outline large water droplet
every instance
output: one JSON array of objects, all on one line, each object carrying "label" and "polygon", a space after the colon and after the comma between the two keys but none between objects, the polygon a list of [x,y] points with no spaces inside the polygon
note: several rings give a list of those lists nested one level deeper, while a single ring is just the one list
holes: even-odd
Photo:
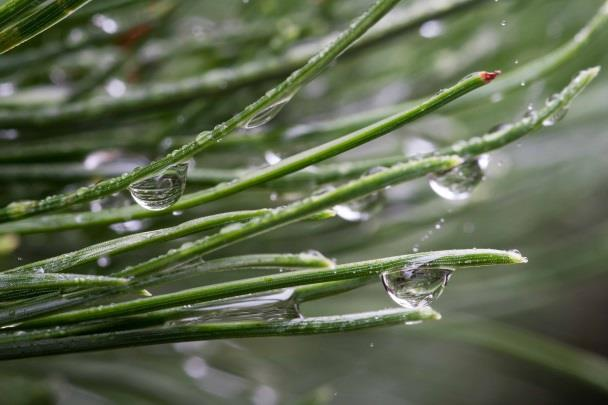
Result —
[{"label": "large water droplet", "polygon": [[161,173],[133,183],[129,186],[129,190],[134,200],[143,208],[154,211],[166,209],[178,201],[184,192],[188,167],[188,163],[180,163],[171,166]]},{"label": "large water droplet", "polygon": [[381,273],[381,280],[390,298],[399,305],[406,308],[413,308],[426,306],[441,295],[453,271],[453,270],[445,268],[434,268],[408,267],[400,270]]},{"label": "large water droplet", "polygon": [[463,200],[469,198],[475,188],[482,180],[484,176],[484,172],[488,165],[489,159],[489,155],[482,155],[475,159],[467,160],[466,162],[448,171],[432,175],[429,180],[429,185],[434,192],[441,197],[448,200]]},{"label": "large water droplet", "polygon": [[279,100],[273,104],[267,107],[254,116],[242,126],[247,129],[252,129],[263,125],[267,123],[275,117],[282,109],[293,97],[294,93],[292,93]]}]

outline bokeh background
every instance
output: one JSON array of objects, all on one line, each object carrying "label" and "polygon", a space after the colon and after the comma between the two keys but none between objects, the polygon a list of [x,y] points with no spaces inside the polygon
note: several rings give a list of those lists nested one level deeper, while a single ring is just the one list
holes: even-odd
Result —
[{"label": "bokeh background", "polygon": [[[0,403],[129,404],[251,403],[255,404],[476,403],[601,403],[607,393],[576,375],[594,372],[590,363],[608,355],[607,270],[608,250],[608,136],[608,80],[604,72],[574,104],[565,119],[491,155],[486,178],[466,202],[451,202],[434,195],[424,178],[386,191],[386,205],[367,222],[351,223],[337,219],[288,227],[216,253],[296,252],[316,249],[341,263],[423,250],[478,247],[520,250],[530,260],[527,265],[466,270],[456,274],[434,308],[443,314],[443,320],[415,326],[400,326],[338,335],[197,342],[5,362],[0,369]],[[505,73],[549,52],[572,37],[596,12],[602,0],[488,0],[430,22],[342,59],[308,85],[273,119],[272,128],[283,128],[324,119],[346,116],[430,94],[471,71],[502,69]],[[136,78],[116,74],[128,90],[133,81],[170,81],[214,68],[279,54],[295,43],[339,29],[371,3],[367,1],[308,0],[190,1],[181,2],[177,16],[141,54],[142,60],[154,53],[154,43],[173,38],[177,50],[182,42],[221,43],[214,51],[204,46],[176,52]],[[475,104],[450,107],[338,158],[343,160],[415,152],[430,142],[439,146],[480,134],[499,123],[514,121],[564,85],[579,69],[607,63],[608,32],[604,32],[580,55],[549,76]],[[0,78],[5,91],[21,92],[37,102],[54,100],[79,76],[74,64],[83,69],[115,49],[105,46],[54,60],[47,66],[23,67],[31,73]],[[116,235],[111,228],[99,228],[5,238],[1,269],[78,248]],[[304,315],[348,313],[394,306],[378,282],[348,293],[302,306]],[[216,98],[213,107],[180,131],[186,134],[210,128],[265,92],[277,80],[265,80]],[[268,144],[255,143],[227,148],[213,148],[197,157],[197,166],[227,168],[263,165]],[[170,108],[115,118],[124,122],[118,129],[99,121],[70,134],[102,137],[119,130],[134,134],[151,131],[180,111]],[[179,221],[216,211],[281,204],[281,200],[262,188],[183,213]],[[3,177],[0,195],[2,205],[18,198],[41,196],[75,186],[58,182],[17,182]],[[15,52],[20,52],[79,33],[102,28],[76,14]],[[184,242],[187,238],[111,259],[110,270],[159,253]],[[218,41],[244,27],[271,31],[269,38],[233,46]],[[0,149],[39,137],[54,136],[50,131],[20,131],[16,139],[5,130]],[[149,2],[137,1],[114,15],[111,10],[103,14],[121,26]],[[272,152],[284,156],[305,147],[284,142],[272,145]],[[143,221],[137,227],[151,229],[177,222],[174,217]],[[163,149],[159,145],[137,146],[135,151],[153,158]],[[560,360],[564,370],[546,365],[546,358]],[[605,386],[608,375],[594,375]],[[61,159],[82,161],[81,155]]]}]

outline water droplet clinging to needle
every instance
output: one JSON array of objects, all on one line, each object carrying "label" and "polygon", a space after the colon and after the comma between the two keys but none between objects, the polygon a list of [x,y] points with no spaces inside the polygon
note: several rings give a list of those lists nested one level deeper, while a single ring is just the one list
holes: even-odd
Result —
[{"label": "water droplet clinging to needle", "polygon": [[434,192],[441,197],[448,200],[464,200],[470,197],[475,188],[482,180],[484,176],[484,170],[487,168],[489,161],[488,155],[482,155],[476,159],[472,159],[448,171],[432,175],[429,180],[429,185]]},{"label": "water droplet clinging to needle", "polygon": [[426,306],[441,295],[453,272],[451,269],[443,268],[406,267],[400,270],[385,272],[381,274],[381,279],[387,293],[392,300],[401,306],[407,308],[413,308]]},{"label": "water droplet clinging to needle", "polygon": [[143,208],[154,211],[162,210],[168,208],[177,202],[184,192],[188,167],[188,163],[180,163],[171,166],[161,173],[133,183],[129,186],[129,190],[134,200]]}]

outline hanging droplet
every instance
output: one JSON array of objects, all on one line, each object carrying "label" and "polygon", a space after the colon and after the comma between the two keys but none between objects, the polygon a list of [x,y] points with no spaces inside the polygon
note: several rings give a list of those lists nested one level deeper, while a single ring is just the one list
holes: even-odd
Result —
[{"label": "hanging droplet", "polygon": [[186,178],[188,167],[188,163],[180,163],[171,166],[161,173],[133,183],[129,186],[129,190],[134,200],[143,208],[154,211],[166,209],[176,203],[182,195],[184,191],[186,183]]},{"label": "hanging droplet", "polygon": [[469,198],[475,188],[482,180],[484,176],[484,172],[488,165],[489,159],[489,155],[482,155],[475,159],[467,160],[466,162],[448,171],[432,175],[429,180],[429,185],[434,192],[441,197],[448,200],[464,200]]},{"label": "hanging droplet", "polygon": [[454,270],[442,268],[407,267],[401,270],[385,272],[381,274],[381,279],[385,289],[391,299],[399,305],[406,308],[413,308],[426,306],[439,297],[443,291]]},{"label": "hanging droplet", "polygon": [[[333,209],[334,213],[339,217],[350,222],[358,222],[367,221],[374,214],[382,210],[386,199],[383,192],[378,191],[348,202],[334,206]],[[365,176],[374,174],[386,170],[386,167],[378,166],[379,167],[374,167],[365,172]]]},{"label": "hanging droplet", "polygon": [[242,126],[246,129],[251,129],[256,128],[265,124],[272,120],[292,98],[295,93],[292,93],[277,101],[273,104],[267,107],[254,116]]},{"label": "hanging droplet", "polygon": [[[564,105],[564,106],[555,111],[555,112],[544,120],[542,124],[546,127],[552,126],[564,118],[567,114],[569,110],[569,105]],[[555,94],[550,97],[546,100],[546,105],[550,105],[559,99],[561,97],[557,94]]]},{"label": "hanging droplet", "polygon": [[336,215],[346,221],[353,222],[360,222],[369,220],[372,215],[380,211],[385,201],[384,194],[380,192],[375,192],[364,197],[334,206],[333,209]]}]

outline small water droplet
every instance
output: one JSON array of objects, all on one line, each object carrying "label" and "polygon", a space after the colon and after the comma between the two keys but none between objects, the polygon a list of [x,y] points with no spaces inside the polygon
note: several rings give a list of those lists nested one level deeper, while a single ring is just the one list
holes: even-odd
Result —
[{"label": "small water droplet", "polygon": [[503,100],[504,97],[502,93],[500,92],[496,92],[498,93],[493,93],[490,97],[490,101],[493,103],[497,103]]},{"label": "small water droplet", "polygon": [[97,259],[97,265],[102,268],[108,267],[111,263],[111,259],[107,256],[102,256]]},{"label": "small water droplet", "polygon": [[[565,105],[557,110],[543,121],[542,126],[549,127],[554,125],[565,117],[569,111],[569,105]],[[546,104],[548,106],[560,99],[559,94],[555,94],[547,99]]]},{"label": "small water droplet", "polygon": [[531,120],[533,121],[537,119],[538,115],[532,104],[529,104],[524,115],[524,119]]},{"label": "small water droplet", "polygon": [[208,366],[206,362],[201,358],[197,356],[192,356],[184,361],[183,368],[185,373],[190,377],[194,379],[200,379],[204,377],[208,374]]},{"label": "small water droplet", "polygon": [[16,90],[16,87],[14,83],[10,82],[2,82],[4,83],[0,83],[0,97],[6,97],[10,96],[14,94]]},{"label": "small water droplet", "polygon": [[506,19],[502,19],[504,20],[501,20],[500,25],[502,27],[506,27],[508,25],[508,21]]},{"label": "small water droplet", "polygon": [[419,29],[419,34],[424,38],[434,38],[439,36],[443,33],[444,29],[442,22],[437,20],[431,20],[422,24]]},{"label": "small water droplet", "polygon": [[346,203],[334,206],[333,209],[336,215],[346,221],[353,222],[360,222],[369,220],[372,215],[382,209],[385,199],[383,193],[376,192],[355,200],[350,201]]},{"label": "small water droplet", "polygon": [[429,185],[434,192],[441,197],[448,200],[464,200],[469,198],[475,188],[482,180],[484,176],[484,171],[487,167],[489,162],[489,155],[482,155],[476,159],[467,160],[466,162],[448,171],[437,174],[431,175],[429,179]]},{"label": "small water droplet", "polygon": [[423,138],[417,137],[405,139],[402,145],[402,151],[405,156],[412,156],[433,153],[436,149],[435,144],[428,140]]},{"label": "small water droplet", "polygon": [[129,186],[129,190],[134,200],[143,208],[154,211],[166,209],[176,203],[182,195],[184,191],[186,183],[186,178],[188,167],[188,163],[180,163],[171,166],[161,173],[133,183]]},{"label": "small water droplet", "polygon": [[127,87],[125,82],[121,80],[116,78],[112,78],[106,83],[105,88],[106,92],[112,97],[117,98],[121,97],[126,93]]},{"label": "small water droplet", "polygon": [[445,268],[427,268],[417,267],[415,268],[407,267],[401,270],[385,272],[381,274],[381,280],[390,298],[399,305],[406,308],[413,308],[426,306],[439,297],[443,291],[453,271],[453,270]]},{"label": "small water droplet", "polygon": [[264,153],[264,158],[266,162],[270,165],[274,165],[280,162],[282,159],[279,155],[269,150]]},{"label": "small water droplet", "polygon": [[246,129],[251,129],[256,128],[265,124],[272,120],[292,98],[295,93],[292,93],[277,101],[273,104],[267,107],[251,118],[242,127]]},{"label": "small water droplet", "polygon": [[14,140],[18,138],[19,136],[19,132],[15,129],[0,129],[0,140]]},{"label": "small water droplet", "polygon": [[93,16],[92,21],[93,25],[99,28],[103,31],[108,34],[112,34],[118,32],[118,23],[113,19],[106,16],[102,14],[97,14]]}]

